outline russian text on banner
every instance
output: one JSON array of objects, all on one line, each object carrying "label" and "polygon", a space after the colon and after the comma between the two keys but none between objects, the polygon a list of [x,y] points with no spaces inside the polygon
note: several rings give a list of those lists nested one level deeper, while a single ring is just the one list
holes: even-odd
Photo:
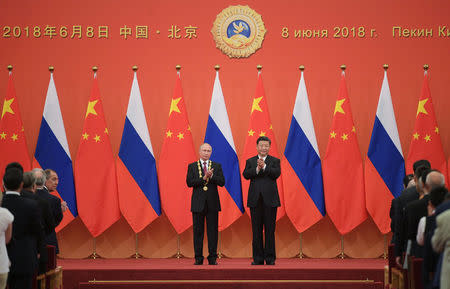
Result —
[{"label": "russian text on banner", "polygon": [[219,231],[224,230],[240,217],[244,212],[239,165],[228,116],[223,94],[219,78],[219,73],[217,70],[215,78],[207,126],[205,136],[205,142],[212,146],[212,151],[211,160],[221,163],[225,180],[225,187],[218,187],[222,210],[219,214]]},{"label": "russian text on banner", "polygon": [[180,234],[192,226],[192,217],[190,211],[190,205],[191,193],[186,183],[186,176],[188,164],[196,160],[196,156],[191,131],[185,106],[181,84],[181,77],[179,71],[177,73],[175,87],[170,107],[167,127],[164,133],[164,140],[159,160],[158,178],[160,186],[161,204],[166,215],[178,234]]},{"label": "russian text on banner", "polygon": [[21,117],[13,81],[12,71],[10,69],[6,96],[4,98],[0,122],[0,170],[2,177],[5,170],[6,165],[12,162],[19,162],[23,167],[25,171],[29,170],[31,165],[30,158],[27,146]]},{"label": "russian text on banner", "polygon": [[357,141],[356,130],[353,121],[349,97],[347,91],[345,77],[345,73],[342,71],[340,86],[336,103],[325,156],[322,163],[323,167],[324,197],[328,215],[341,235],[347,234],[364,221],[367,217],[365,202],[363,167],[361,156]]},{"label": "russian text on banner", "polygon": [[133,231],[137,233],[141,231],[161,214],[161,207],[155,159],[148,129],[136,72],[134,74],[125,121],[117,162],[117,178],[120,209],[123,215],[130,225]]},{"label": "russian text on banner", "polygon": [[[243,152],[240,162],[242,186],[243,198],[244,205],[246,206],[248,196],[249,180],[246,180],[242,175],[245,165],[246,160],[256,155],[256,142],[259,136],[267,136],[271,141],[271,146],[269,154],[278,158],[279,158],[279,155],[271,121],[262,80],[261,70],[258,74],[255,96],[253,99],[249,124]],[[277,211],[277,221],[285,215],[284,197],[283,188],[283,171],[282,174],[277,180],[278,191],[281,205]],[[246,212],[250,217],[250,211],[248,207],[246,207]]]},{"label": "russian text on banner", "polygon": [[97,73],[94,71],[94,76],[93,85],[85,116],[81,139],[75,162],[75,182],[76,186],[79,215],[93,237],[96,237],[100,235],[120,218],[120,213],[118,201],[116,170],[109,138],[108,131],[105,121],[101,98],[98,86]]},{"label": "russian text on banner", "polygon": [[443,149],[439,130],[436,119],[429,87],[427,71],[425,69],[422,90],[417,109],[414,129],[411,140],[408,156],[406,160],[406,167],[407,173],[412,173],[412,165],[416,160],[425,159],[431,162],[431,167],[438,170],[446,176],[447,176],[447,167],[446,160]]},{"label": "russian text on banner", "polygon": [[385,71],[376,113],[373,129],[368,151],[365,162],[365,178],[366,206],[368,211],[381,233],[386,235],[390,230],[390,221],[389,212],[392,199],[400,195],[403,188],[403,184],[402,180],[405,175],[405,165],[394,112],[388,80],[386,71]]},{"label": "russian text on banner", "polygon": [[74,181],[73,167],[60,106],[52,71],[50,73],[50,80],[47,92],[41,124],[36,148],[33,161],[33,167],[40,167],[43,169],[52,169],[57,173],[59,180],[57,190],[51,193],[67,203],[68,210],[64,212],[62,222],[54,229],[58,232],[73,220],[78,214]]},{"label": "russian text on banner", "polygon": [[281,162],[283,177],[285,205],[286,213],[298,232],[303,232],[322,219],[325,214],[325,208],[323,187],[322,170],[320,157],[308,98],[304,76],[302,70],[294,106],[292,118],[284,155]]}]

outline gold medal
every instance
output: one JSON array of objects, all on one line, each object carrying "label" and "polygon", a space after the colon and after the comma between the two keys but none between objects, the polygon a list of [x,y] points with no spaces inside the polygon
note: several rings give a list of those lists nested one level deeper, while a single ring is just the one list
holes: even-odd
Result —
[{"label": "gold medal", "polygon": [[205,185],[203,188],[204,191],[207,191],[208,189],[209,188]]}]

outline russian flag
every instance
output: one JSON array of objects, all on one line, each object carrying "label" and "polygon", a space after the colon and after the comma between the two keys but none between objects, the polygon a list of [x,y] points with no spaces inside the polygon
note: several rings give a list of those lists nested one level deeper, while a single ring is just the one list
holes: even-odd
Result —
[{"label": "russian flag", "polygon": [[304,77],[302,71],[295,102],[290,128],[282,162],[284,193],[286,213],[299,233],[303,232],[325,216],[324,192],[323,188],[322,169],[309,103]]},{"label": "russian flag", "polygon": [[135,71],[132,85],[124,127],[117,163],[117,176],[120,208],[121,212],[132,228],[137,233],[141,231],[161,214],[161,206],[155,159],[146,120],[136,73]]},{"label": "russian flag", "polygon": [[52,193],[67,203],[68,209],[64,214],[63,220],[56,228],[56,233],[63,228],[75,218],[78,214],[73,173],[73,167],[61,112],[57,93],[53,77],[53,71],[50,74],[50,80],[47,92],[43,115],[33,162],[33,167],[40,167],[43,169],[52,169],[58,174],[59,180],[57,191]]},{"label": "russian flag", "polygon": [[212,151],[211,160],[220,163],[222,167],[225,180],[225,187],[218,187],[222,211],[219,215],[219,231],[224,230],[240,217],[244,212],[239,164],[237,155],[233,139],[230,125],[219,77],[219,74],[217,70],[214,84],[208,121],[205,136],[205,142],[212,146]]},{"label": "russian flag", "polygon": [[365,163],[366,206],[369,213],[378,227],[382,234],[387,234],[390,230],[390,223],[389,212],[392,199],[400,195],[403,188],[402,180],[405,175],[405,164],[398,132],[387,76],[387,72],[385,71],[374,124],[369,147]]}]

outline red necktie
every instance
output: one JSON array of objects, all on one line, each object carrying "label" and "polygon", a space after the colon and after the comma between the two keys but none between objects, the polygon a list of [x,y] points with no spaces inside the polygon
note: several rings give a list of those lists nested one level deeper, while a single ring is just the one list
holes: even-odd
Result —
[{"label": "red necktie", "polygon": [[207,172],[207,165],[206,167],[207,162],[205,160],[203,163],[203,168],[205,176]]}]

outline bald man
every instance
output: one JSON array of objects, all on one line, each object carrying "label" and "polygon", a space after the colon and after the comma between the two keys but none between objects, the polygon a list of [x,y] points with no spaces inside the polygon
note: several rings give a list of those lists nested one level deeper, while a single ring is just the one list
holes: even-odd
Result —
[{"label": "bald man", "polygon": [[186,180],[188,187],[192,187],[191,210],[193,218],[193,234],[195,257],[195,265],[202,265],[204,260],[203,253],[203,243],[205,218],[206,219],[208,246],[208,250],[209,254],[207,258],[209,265],[217,265],[218,220],[218,213],[221,209],[218,191],[218,186],[224,186],[225,181],[220,163],[213,162],[209,159],[212,153],[212,148],[209,144],[205,143],[200,146],[199,153],[200,159],[197,161],[188,165]]}]

